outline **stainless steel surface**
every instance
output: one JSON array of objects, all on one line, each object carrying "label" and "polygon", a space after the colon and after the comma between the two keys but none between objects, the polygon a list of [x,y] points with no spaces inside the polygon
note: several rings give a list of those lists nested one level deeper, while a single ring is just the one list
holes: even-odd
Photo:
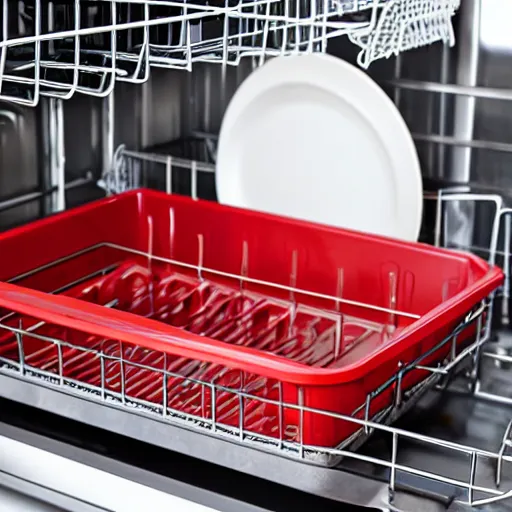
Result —
[{"label": "stainless steel surface", "polygon": [[[19,493],[15,500],[24,504],[26,508],[18,509],[5,508],[10,502],[0,502],[6,512],[36,511],[65,510],[69,512],[137,512],[149,504],[156,509],[188,510],[192,512],[215,512],[219,510],[230,512],[242,510],[248,512],[266,512],[262,509],[188,484],[182,481],[159,475],[98,453],[7,424],[0,423],[0,445],[2,449],[2,470],[0,474],[0,500],[3,491],[11,490],[10,497],[14,498],[12,491]],[[88,493],[88,486],[95,488],[95,492]],[[86,498],[92,493],[92,501]],[[52,482],[52,474],[56,477]],[[28,504],[34,505],[29,509]]]},{"label": "stainless steel surface", "polygon": [[25,480],[22,478],[0,471],[0,502],[4,511],[9,512],[110,512],[106,509],[97,507],[86,502],[81,501],[46,488]]}]

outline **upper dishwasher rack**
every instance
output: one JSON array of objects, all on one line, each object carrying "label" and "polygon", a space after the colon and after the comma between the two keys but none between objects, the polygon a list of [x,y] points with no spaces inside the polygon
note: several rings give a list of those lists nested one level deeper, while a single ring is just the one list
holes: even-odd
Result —
[{"label": "upper dishwasher rack", "polygon": [[148,79],[150,66],[190,70],[194,62],[216,62],[225,65],[237,65],[242,57],[252,57],[254,65],[261,65],[268,56],[326,51],[328,38],[344,35],[361,48],[357,63],[367,68],[372,61],[438,41],[454,43],[452,17],[460,4],[460,0],[187,0],[175,1],[153,0],[28,0],[17,2],[2,0],[2,35],[0,61],[0,99],[35,106],[41,96],[66,99],[78,92],[95,96],[107,96],[113,89],[116,81],[143,82]]}]

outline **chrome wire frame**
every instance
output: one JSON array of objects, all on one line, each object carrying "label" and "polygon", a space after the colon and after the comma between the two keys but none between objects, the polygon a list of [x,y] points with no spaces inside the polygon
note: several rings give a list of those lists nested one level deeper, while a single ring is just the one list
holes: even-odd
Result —
[{"label": "chrome wire frame", "polygon": [[366,69],[372,61],[439,41],[454,44],[452,18],[461,0],[260,0],[220,0],[214,3],[198,0],[101,0],[97,1],[77,0],[71,2],[34,0],[33,4],[3,0],[1,15],[3,36],[0,42],[0,99],[31,106],[38,104],[41,96],[67,100],[76,93],[100,97],[107,97],[114,89],[116,81],[142,83],[149,78],[150,67],[191,70],[194,62],[209,62],[237,66],[242,58],[251,57],[254,67],[263,64],[268,57],[327,51],[328,39],[349,35],[351,41],[360,47],[359,64]]}]

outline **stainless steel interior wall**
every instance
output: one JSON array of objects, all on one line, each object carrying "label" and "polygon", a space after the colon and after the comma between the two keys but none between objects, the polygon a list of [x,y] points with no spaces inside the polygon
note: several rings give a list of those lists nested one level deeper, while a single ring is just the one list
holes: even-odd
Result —
[{"label": "stainless steel interior wall", "polygon": [[[456,20],[457,45],[452,49],[439,44],[406,53],[398,59],[394,58],[373,63],[368,73],[380,83],[398,105],[416,140],[424,177],[443,183],[475,183],[512,197],[512,174],[509,169],[512,159],[512,36],[506,21],[512,14],[510,0],[464,0]],[[238,67],[223,68],[216,65],[195,65],[192,72],[153,70],[149,81],[143,85],[121,83],[116,87],[114,99],[114,147],[122,143],[131,148],[149,147],[186,135],[195,130],[218,133],[225,108],[235,90],[252,69],[252,61],[246,60]],[[0,130],[0,200],[40,187],[46,187],[41,142],[44,132],[39,120],[44,103],[36,109],[24,109],[11,105],[1,105]],[[105,146],[105,100],[78,96],[64,103],[66,166],[68,179],[79,178],[89,171],[97,178],[106,164],[103,157]],[[329,52],[354,62],[358,50],[344,39],[330,41]],[[18,222],[39,212],[36,202],[22,208],[10,221]],[[474,86],[484,88],[476,90],[481,97],[471,98]],[[468,86],[464,90],[453,85]]]}]

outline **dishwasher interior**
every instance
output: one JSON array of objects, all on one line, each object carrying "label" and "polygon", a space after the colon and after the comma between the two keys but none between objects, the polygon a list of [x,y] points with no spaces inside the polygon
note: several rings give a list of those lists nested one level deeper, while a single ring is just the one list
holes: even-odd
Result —
[{"label": "dishwasher interior", "polygon": [[[196,489],[190,499],[219,510],[285,510],[304,504],[337,511],[340,502],[383,510],[512,510],[512,334],[510,330],[510,275],[512,178],[507,175],[512,158],[512,38],[506,22],[512,13],[508,0],[457,0],[302,1],[206,2],[45,0],[4,2],[0,85],[0,229],[5,230],[100,198],[143,187],[216,202],[215,167],[218,134],[225,109],[241,82],[268,58],[285,53],[327,52],[362,67],[388,93],[402,113],[416,143],[426,192],[421,241],[447,248],[471,252],[504,269],[505,284],[465,318],[465,325],[478,325],[475,343],[440,367],[423,369],[431,373],[421,387],[402,395],[399,382],[394,405],[385,418],[358,417],[361,438],[349,446],[320,450],[303,443],[275,443],[246,434],[242,425],[236,432],[224,431],[212,421],[202,424],[117,397],[100,396],[89,400],[85,391],[58,379],[50,382],[43,374],[1,361],[0,434],[34,445],[36,437],[56,452],[75,451],[74,458],[85,462],[94,456],[116,460],[126,474],[137,470],[147,478],[160,478],[160,490],[186,495]],[[441,7],[456,14],[435,20],[433,26],[421,25],[421,16],[407,26],[407,15],[434,16],[429,9]],[[397,41],[379,13],[391,12],[388,22],[406,19]],[[86,495],[68,510],[87,510]],[[432,45],[421,41],[425,27],[429,27]],[[371,37],[380,30],[386,36],[376,43]],[[25,333],[20,326],[10,328],[18,336]]]}]

